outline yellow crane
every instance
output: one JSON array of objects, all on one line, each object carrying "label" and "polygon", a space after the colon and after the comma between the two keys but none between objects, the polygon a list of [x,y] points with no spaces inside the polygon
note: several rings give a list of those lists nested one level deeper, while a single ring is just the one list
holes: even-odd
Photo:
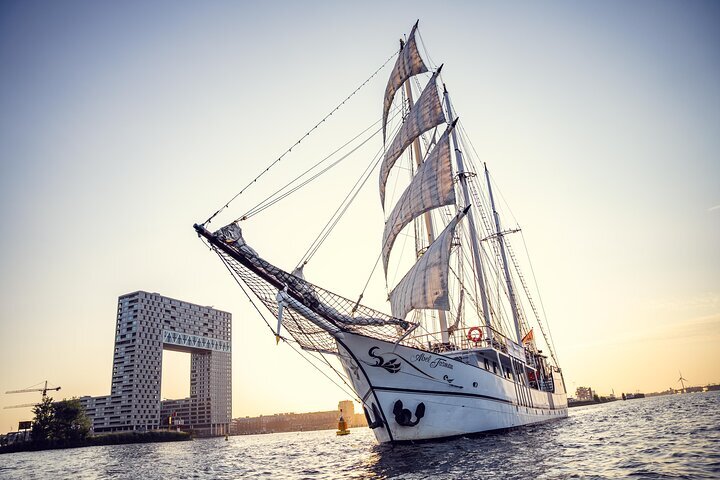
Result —
[{"label": "yellow crane", "polygon": [[[6,391],[6,394],[24,393],[33,392],[41,392],[43,400],[47,395],[47,391],[58,391],[62,388],[60,386],[54,387],[48,387],[48,381],[46,380],[42,388],[35,388],[35,386],[26,389]],[[25,404],[3,407],[6,409],[15,408],[35,407],[38,403],[31,403],[29,404]]]}]

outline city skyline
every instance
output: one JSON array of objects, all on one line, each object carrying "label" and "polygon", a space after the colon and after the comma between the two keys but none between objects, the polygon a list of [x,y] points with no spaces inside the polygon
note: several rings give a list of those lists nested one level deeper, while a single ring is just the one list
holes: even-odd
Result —
[{"label": "city skyline", "polygon": [[[285,345],[279,345],[223,268],[191,231],[353,90],[397,49],[397,41],[419,17],[422,39],[437,63],[445,63],[443,74],[466,129],[523,228],[569,392],[584,384],[603,392],[661,391],[674,386],[680,369],[693,385],[720,382],[720,197],[720,54],[719,7],[711,2],[649,2],[578,5],[564,1],[546,4],[456,3],[452,28],[430,2],[361,8],[320,3],[212,4],[97,5],[7,2],[0,11],[0,95],[0,201],[5,233],[0,241],[0,298],[4,306],[0,321],[0,432],[13,428],[30,414],[1,408],[36,399],[3,394],[47,379],[63,388],[54,398],[107,394],[118,295],[142,289],[233,313],[233,417],[282,412],[329,410],[344,394]],[[341,198],[352,179],[335,176],[322,184],[330,201],[317,193],[302,197],[313,213],[293,202],[243,225],[246,238],[263,256],[291,269]],[[341,225],[323,253],[305,271],[310,280],[355,299],[378,251],[359,254],[355,244],[343,244],[353,226]],[[319,134],[344,138],[378,120],[388,67],[363,90],[360,104],[350,104]],[[163,394],[182,399],[190,358],[169,353]],[[211,226],[218,227],[245,211],[271,190],[251,191]],[[287,159],[298,164],[325,156],[327,148],[317,140]],[[380,232],[384,215],[375,199],[359,218]],[[272,186],[292,174],[278,170]],[[337,265],[350,274],[338,282]]]}]

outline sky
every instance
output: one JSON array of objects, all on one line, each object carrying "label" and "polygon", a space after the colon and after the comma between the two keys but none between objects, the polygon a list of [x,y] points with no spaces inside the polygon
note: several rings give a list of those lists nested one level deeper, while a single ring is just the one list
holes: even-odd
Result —
[{"label": "sky", "polygon": [[[523,229],[568,390],[585,384],[602,393],[664,390],[678,385],[679,370],[692,385],[720,382],[720,16],[717,2],[686,1],[584,2],[378,2],[69,2],[5,1],[0,6],[0,250],[0,392],[28,387],[46,379],[63,388],[54,397],[109,394],[117,296],[142,289],[233,313],[233,416],[334,409],[347,395],[272,336],[216,257],[196,238],[191,224],[203,221],[357,87],[396,51],[398,39],[420,18],[420,33],[434,64],[444,63],[443,75],[463,125]],[[266,258],[287,270],[294,266],[378,147],[370,143],[346,174],[324,176],[312,192],[303,192],[244,223],[245,238]],[[342,222],[305,272],[310,280],[347,297],[356,298],[378,253],[383,219],[373,182],[359,198],[354,221]],[[239,216],[282,183],[379,118],[389,65],[337,114],[213,222],[217,228]],[[163,397],[176,398],[189,394],[189,354],[165,352]],[[27,409],[0,409],[0,431],[9,431],[31,415]],[[0,407],[38,400],[35,395],[0,395]]]}]

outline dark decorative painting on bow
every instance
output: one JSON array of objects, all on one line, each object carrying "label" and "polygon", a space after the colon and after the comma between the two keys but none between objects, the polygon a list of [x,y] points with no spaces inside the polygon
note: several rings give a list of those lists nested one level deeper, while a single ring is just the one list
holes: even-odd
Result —
[{"label": "dark decorative painting on bow", "polygon": [[384,369],[390,373],[395,373],[399,372],[401,367],[400,363],[396,357],[392,359],[387,361],[380,355],[375,355],[374,353],[379,347],[375,346],[368,351],[369,356],[376,359],[375,364],[371,365],[372,366],[379,367]]}]

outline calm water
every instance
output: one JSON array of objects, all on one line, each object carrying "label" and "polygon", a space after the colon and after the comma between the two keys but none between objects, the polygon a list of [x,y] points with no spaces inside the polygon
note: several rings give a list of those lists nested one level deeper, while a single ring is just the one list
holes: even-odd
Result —
[{"label": "calm water", "polygon": [[351,435],[339,437],[328,431],[233,437],[227,442],[222,439],[197,440],[192,442],[96,447],[68,450],[0,455],[0,477],[13,479],[52,478],[94,479],[99,478],[148,479],[187,478],[212,479],[250,478],[294,478],[355,479],[378,478],[417,479],[433,478],[540,479],[571,478],[720,478],[720,392],[712,392],[650,398],[571,409],[569,419],[507,433],[415,445],[379,446],[369,429],[353,429]]}]

